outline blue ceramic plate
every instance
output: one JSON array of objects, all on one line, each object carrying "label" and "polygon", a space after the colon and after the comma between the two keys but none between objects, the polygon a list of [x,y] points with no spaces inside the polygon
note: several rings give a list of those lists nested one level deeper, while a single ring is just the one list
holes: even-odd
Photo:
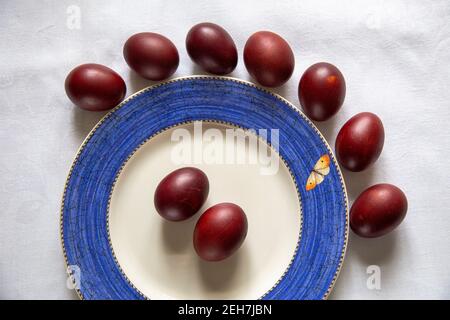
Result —
[{"label": "blue ceramic plate", "polygon": [[226,124],[245,129],[269,129],[277,128],[279,133],[278,154],[288,169],[295,186],[301,214],[297,243],[283,274],[269,289],[258,297],[265,299],[324,299],[330,293],[340,270],[346,249],[348,225],[347,195],[340,170],[329,146],[312,122],[282,97],[244,81],[222,77],[195,76],[176,79],[142,90],[129,98],[105,116],[84,141],[73,163],[66,183],[61,210],[61,234],[65,259],[79,296],[84,299],[138,299],[153,298],[143,294],[121,268],[111,244],[108,215],[111,198],[116,181],[128,160],[150,139],[173,127],[197,121],[204,121]]}]

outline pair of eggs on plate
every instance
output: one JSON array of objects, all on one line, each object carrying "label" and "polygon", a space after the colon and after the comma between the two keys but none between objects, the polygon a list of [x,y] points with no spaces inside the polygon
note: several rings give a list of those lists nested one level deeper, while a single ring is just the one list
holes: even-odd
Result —
[{"label": "pair of eggs on plate", "polygon": [[[220,261],[232,255],[242,244],[247,234],[248,224],[246,216],[243,210],[238,205],[231,203],[221,203],[208,208],[201,216],[197,222],[193,235],[193,242],[195,250],[202,259],[209,261]],[[171,221],[180,221],[188,219],[197,213],[205,203],[209,193],[209,182],[205,173],[199,169],[191,167],[186,167],[175,170],[164,178],[157,186],[154,196],[154,202],[157,212],[164,218]]]}]

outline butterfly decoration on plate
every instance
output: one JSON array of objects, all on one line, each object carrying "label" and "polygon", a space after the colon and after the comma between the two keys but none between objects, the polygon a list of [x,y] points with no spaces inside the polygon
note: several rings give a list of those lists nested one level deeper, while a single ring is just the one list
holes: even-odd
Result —
[{"label": "butterfly decoration on plate", "polygon": [[316,163],[312,171],[307,180],[306,185],[306,190],[309,191],[313,189],[318,185],[322,183],[325,178],[325,176],[329,174],[330,170],[330,158],[328,154],[324,154],[326,155],[322,155]]}]

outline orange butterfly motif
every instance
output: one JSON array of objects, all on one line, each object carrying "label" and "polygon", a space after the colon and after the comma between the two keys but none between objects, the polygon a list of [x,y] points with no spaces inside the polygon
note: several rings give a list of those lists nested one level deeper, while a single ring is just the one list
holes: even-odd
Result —
[{"label": "orange butterfly motif", "polygon": [[325,176],[329,174],[330,170],[330,158],[328,154],[322,155],[315,165],[306,183],[306,190],[309,191],[313,189],[322,182],[325,178]]}]

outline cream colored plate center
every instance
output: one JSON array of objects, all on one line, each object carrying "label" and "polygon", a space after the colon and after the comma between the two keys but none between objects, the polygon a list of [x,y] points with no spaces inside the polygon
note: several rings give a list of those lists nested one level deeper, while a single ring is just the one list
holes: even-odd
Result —
[{"label": "cream colored plate center", "polygon": [[[259,156],[259,151],[268,146],[261,140],[242,139],[226,140],[231,127],[213,123],[203,123],[201,131],[192,123],[167,130],[146,142],[128,161],[119,176],[112,194],[109,212],[109,228],[112,246],[120,267],[134,286],[150,299],[258,299],[270,290],[280,279],[288,267],[294,254],[300,236],[301,210],[295,185],[287,168],[275,152],[271,160]],[[206,208],[220,202],[234,202],[243,208],[248,217],[248,235],[242,247],[231,257],[221,262],[204,262],[196,255],[192,242],[192,236],[196,221]],[[157,185],[163,177],[174,170],[184,166],[196,166],[207,174],[210,184],[210,193],[204,208],[191,219],[181,222],[168,222],[161,218],[154,209],[153,196]],[[233,157],[230,153],[233,148],[235,152]],[[219,133],[223,136],[222,142]]]}]

